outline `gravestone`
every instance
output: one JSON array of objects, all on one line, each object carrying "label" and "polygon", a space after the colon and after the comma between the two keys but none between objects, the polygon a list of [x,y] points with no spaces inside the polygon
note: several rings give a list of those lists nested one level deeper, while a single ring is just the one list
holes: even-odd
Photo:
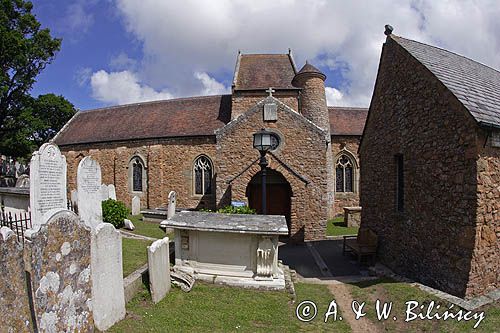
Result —
[{"label": "gravestone", "polygon": [[116,190],[114,184],[110,184],[109,186],[108,184],[108,196],[110,199],[117,200],[116,194]]},{"label": "gravestone", "polygon": [[100,223],[92,234],[91,249],[92,285],[92,310],[96,327],[101,331],[106,330],[125,317],[125,300],[123,279],[122,256],[122,241],[120,232],[115,229],[114,226],[108,223]]},{"label": "gravestone", "polygon": [[134,196],[132,199],[132,215],[136,215],[140,214],[141,205],[140,204],[140,198],[138,196]]},{"label": "gravestone", "polygon": [[175,191],[171,191],[168,196],[169,201],[168,202],[168,208],[167,215],[167,219],[172,217],[175,215],[176,205],[176,193]]},{"label": "gravestone", "polygon": [[75,189],[70,192],[70,198],[73,209],[73,210],[77,215],[78,213],[78,193],[76,189]]},{"label": "gravestone", "polygon": [[77,215],[67,210],[60,209],[47,212],[44,216],[47,222],[25,232],[25,236],[31,242],[25,242],[25,264],[29,271],[33,296],[33,309],[36,325],[39,332],[90,332],[94,330],[94,322],[92,313],[91,270],[91,231]]},{"label": "gravestone", "polygon": [[157,303],[163,299],[169,291],[171,286],[169,252],[169,237],[162,238],[164,239],[157,240],[147,247],[148,253],[148,266],[150,287],[152,299],[154,303]]},{"label": "gravestone", "polygon": [[101,187],[101,170],[98,162],[90,157],[88,156],[81,160],[78,166],[77,175],[78,207],[79,215],[83,221],[94,229],[100,223],[102,223],[102,218],[101,195],[100,191]]},{"label": "gravestone", "polygon": [[100,193],[101,201],[105,201],[105,200],[109,199],[109,190],[107,185],[103,184],[102,184],[99,191]]},{"label": "gravestone", "polygon": [[15,187],[20,188],[29,188],[30,186],[30,179],[28,175],[24,174],[18,177],[16,181]]},{"label": "gravestone", "polygon": [[67,209],[67,190],[66,186],[67,178],[67,171],[66,158],[61,153],[58,147],[51,143],[46,143],[41,146],[39,150],[33,153],[30,164],[30,205],[32,217],[32,226],[40,225],[43,214],[50,210],[60,208]]},{"label": "gravestone", "polygon": [[0,331],[5,332],[28,332],[32,331],[30,321],[30,313],[28,299],[28,294],[26,290],[26,286],[23,255],[23,247],[12,230],[6,227],[0,227],[0,309],[4,310],[0,316]]}]

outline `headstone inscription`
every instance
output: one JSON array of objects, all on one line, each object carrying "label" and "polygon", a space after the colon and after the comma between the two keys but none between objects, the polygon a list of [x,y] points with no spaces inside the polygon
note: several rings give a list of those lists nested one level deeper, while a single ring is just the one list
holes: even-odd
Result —
[{"label": "headstone inscription", "polygon": [[100,223],[102,223],[102,218],[101,195],[100,191],[101,187],[101,170],[98,162],[90,157],[88,156],[81,160],[78,166],[77,175],[78,207],[79,215],[83,221],[94,229]]},{"label": "headstone inscription", "polygon": [[33,153],[30,165],[30,206],[32,214],[32,223],[33,227],[42,223],[42,217],[48,210],[61,208],[67,209],[67,190],[66,185],[67,179],[66,175],[67,171],[66,159],[57,146],[51,143],[46,143],[41,146],[39,150]]}]

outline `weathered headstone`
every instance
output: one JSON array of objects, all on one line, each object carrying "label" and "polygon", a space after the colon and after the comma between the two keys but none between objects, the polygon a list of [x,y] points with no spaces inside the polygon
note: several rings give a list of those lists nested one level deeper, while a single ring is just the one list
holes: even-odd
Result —
[{"label": "weathered headstone", "polygon": [[169,255],[169,238],[165,237],[152,243],[151,246],[147,246],[148,252],[148,266],[150,287],[152,299],[155,304],[162,300],[169,291],[171,285]]},{"label": "weathered headstone", "polygon": [[24,174],[18,177],[16,181],[15,187],[20,188],[29,188],[30,186],[30,179],[28,175]]},{"label": "weathered headstone", "polygon": [[74,212],[78,214],[78,193],[76,189],[75,189],[70,192],[70,198],[73,209]]},{"label": "weathered headstone", "polygon": [[0,309],[4,310],[0,318],[0,331],[5,332],[31,332],[30,313],[28,299],[28,294],[26,290],[26,286],[23,255],[23,247],[18,241],[16,236],[12,230],[6,227],[0,227]]},{"label": "weathered headstone", "polygon": [[117,200],[116,194],[116,190],[114,184],[109,184],[108,187],[108,196],[110,199]]},{"label": "weathered headstone", "polygon": [[135,227],[133,223],[128,219],[124,219],[124,229],[131,230],[135,230]]},{"label": "weathered headstone", "polygon": [[100,193],[101,201],[105,201],[105,200],[109,199],[109,192],[108,185],[102,184],[99,191]]},{"label": "weathered headstone", "polygon": [[122,256],[122,245],[121,234],[110,223],[100,223],[92,234],[91,250],[92,284],[92,310],[96,327],[101,331],[106,330],[125,317],[125,301],[123,279]]},{"label": "weathered headstone", "polygon": [[91,231],[76,214],[67,210],[52,210],[43,215],[47,222],[25,232],[25,236],[31,242],[26,242],[24,255],[30,276],[33,295],[33,307],[36,325],[39,332],[88,332],[94,330],[94,322],[92,313],[91,270]]},{"label": "weathered headstone", "polygon": [[140,204],[140,198],[138,196],[134,196],[132,199],[132,205],[131,203],[132,209],[132,215],[136,215],[140,214],[141,205]]},{"label": "weathered headstone", "polygon": [[78,207],[79,214],[82,220],[88,225],[94,228],[100,223],[102,223],[102,213],[100,189],[101,187],[101,170],[98,162],[90,157],[88,156],[81,160],[78,166],[77,175]]},{"label": "weathered headstone", "polygon": [[46,143],[41,146],[39,150],[33,153],[30,165],[30,206],[32,214],[32,225],[35,226],[41,224],[41,219],[44,213],[50,210],[60,208],[67,209],[67,191],[66,184],[67,180],[66,176],[67,172],[66,158],[61,153],[58,147],[51,143]]},{"label": "weathered headstone", "polygon": [[168,206],[167,215],[167,219],[172,217],[175,215],[176,205],[176,193],[175,191],[171,191],[168,196]]}]

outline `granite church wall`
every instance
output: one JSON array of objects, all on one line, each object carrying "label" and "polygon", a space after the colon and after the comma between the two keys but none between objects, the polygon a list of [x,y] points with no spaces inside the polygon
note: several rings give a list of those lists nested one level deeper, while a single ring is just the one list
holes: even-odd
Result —
[{"label": "granite church wall", "polygon": [[[79,161],[86,156],[91,156],[99,162],[102,172],[102,182],[106,184],[115,184],[117,199],[122,201],[130,207],[132,198],[136,195],[140,197],[141,203],[141,208],[148,208],[165,207],[168,200],[168,193],[173,190],[178,193],[178,207],[183,208],[215,208],[215,194],[202,196],[193,194],[193,163],[198,156],[203,154],[207,156],[216,164],[215,153],[215,143],[213,137],[193,137],[191,138],[178,138],[151,140],[143,140],[123,142],[116,142],[75,146],[65,146],[60,147],[68,162],[68,191],[76,188],[76,172]],[[146,188],[141,192],[132,192],[130,172],[130,161],[133,156],[140,156],[145,164],[145,175],[148,179]]]},{"label": "granite church wall", "polygon": [[[231,123],[217,133],[217,172],[218,176],[217,191],[217,202],[220,207],[234,200],[247,202],[246,192],[247,186],[254,175],[259,172],[260,168],[256,161],[259,156],[258,151],[253,148],[253,134],[263,128],[273,131],[279,135],[282,141],[281,146],[268,157],[269,167],[281,173],[290,185],[293,193],[291,200],[291,234],[293,238],[299,241],[305,238],[306,240],[321,239],[325,237],[326,223],[328,216],[328,194],[331,189],[328,185],[327,176],[327,145],[325,133],[302,116],[294,111],[286,108],[284,104],[278,104],[278,121],[263,122],[263,109],[264,101],[253,107],[241,118],[235,123]],[[265,101],[272,102],[269,98]]]},{"label": "granite church wall", "polygon": [[[343,136],[337,135],[332,137],[332,144],[333,166],[335,173],[335,164],[339,155],[343,152],[352,157],[356,166],[354,170],[353,183],[353,192],[335,192],[334,203],[334,215],[336,216],[345,214],[344,213],[343,207],[359,206],[359,190],[360,168],[360,162],[358,152],[360,137],[358,136]],[[335,190],[335,183],[334,188]]]},{"label": "granite church wall", "polygon": [[[261,91],[251,92],[247,92],[235,91],[232,96],[232,119],[236,118],[247,111],[257,103],[266,97],[268,93]],[[299,110],[298,99],[298,94],[296,91],[288,92],[283,92],[279,91],[274,93],[273,96],[277,98],[282,102],[294,110]]]},{"label": "granite church wall", "polygon": [[[474,285],[483,283],[468,274],[475,263],[473,256],[476,244],[476,220],[478,182],[476,161],[478,152],[476,123],[460,102],[424,67],[391,39],[383,47],[378,75],[363,138],[360,149],[361,168],[360,203],[363,209],[361,227],[374,229],[379,237],[378,258],[385,264],[398,273],[436,288],[461,297],[472,297],[482,289]],[[399,212],[397,204],[397,155],[402,156],[404,181],[404,209]]]},{"label": "granite church wall", "polygon": [[500,174],[500,148],[496,147],[492,147],[488,139],[491,135],[484,131],[478,140],[479,152],[477,163],[477,216],[476,239],[468,288],[471,294],[481,294],[495,289],[500,287]]}]

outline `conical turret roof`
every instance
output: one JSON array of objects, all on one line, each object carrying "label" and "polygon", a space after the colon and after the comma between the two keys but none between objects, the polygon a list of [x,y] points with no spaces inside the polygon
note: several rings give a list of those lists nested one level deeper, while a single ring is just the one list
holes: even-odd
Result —
[{"label": "conical turret roof", "polygon": [[326,79],[326,75],[314,66],[310,64],[310,63],[306,61],[306,63],[302,68],[295,76],[292,82],[295,86],[295,84],[299,78],[307,75],[308,76],[316,76],[320,77],[323,81]]}]

